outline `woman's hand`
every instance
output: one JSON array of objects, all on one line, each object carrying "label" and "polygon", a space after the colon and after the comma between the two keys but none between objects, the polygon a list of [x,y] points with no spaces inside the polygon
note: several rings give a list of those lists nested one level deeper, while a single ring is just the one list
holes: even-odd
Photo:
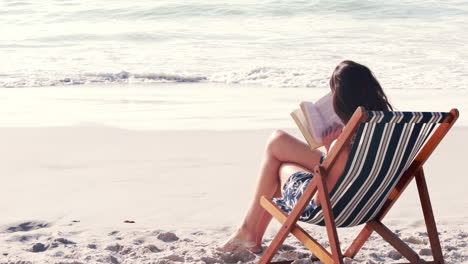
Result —
[{"label": "woman's hand", "polygon": [[342,131],[343,126],[339,124],[334,124],[334,125],[330,127],[327,130],[326,129],[322,135],[322,141],[327,151],[328,153],[332,142],[338,138]]}]

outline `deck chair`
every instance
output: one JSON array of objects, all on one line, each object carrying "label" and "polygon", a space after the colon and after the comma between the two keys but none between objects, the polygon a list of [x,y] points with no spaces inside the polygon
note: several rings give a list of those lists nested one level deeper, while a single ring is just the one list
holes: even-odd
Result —
[{"label": "deck chair", "polygon": [[[279,248],[290,232],[300,241],[320,260],[324,263],[342,264],[345,256],[353,259],[374,230],[378,234],[398,251],[411,263],[434,263],[443,264],[444,260],[423,171],[423,165],[459,116],[458,109],[453,109],[449,112],[414,112],[366,111],[361,106],[355,112],[330,152],[322,164],[314,168],[314,177],[288,216],[270,199],[263,196],[260,200],[262,207],[283,225],[264,253],[259,263],[270,263]],[[381,221],[408,185],[415,178],[434,261],[425,261],[413,250],[384,225]],[[298,225],[298,220],[326,227],[331,252],[328,251]],[[344,254],[341,250],[336,227],[349,227],[364,224],[363,228]],[[343,154],[344,146],[352,141],[354,135],[354,140],[346,164],[341,164],[341,171],[337,171],[338,165],[337,157]],[[322,203],[308,215],[301,215],[316,191]],[[325,177],[339,172],[338,180],[332,189],[328,191]],[[289,263],[284,261],[276,263]]]}]

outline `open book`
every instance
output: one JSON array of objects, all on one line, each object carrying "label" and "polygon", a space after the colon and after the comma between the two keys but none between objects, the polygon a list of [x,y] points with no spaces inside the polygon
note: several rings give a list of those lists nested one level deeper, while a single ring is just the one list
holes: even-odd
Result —
[{"label": "open book", "polygon": [[291,115],[305,138],[311,149],[315,149],[319,147],[323,146],[322,136],[327,129],[338,125],[343,127],[343,123],[334,111],[332,94],[329,93],[314,103],[310,102],[300,102],[300,108],[293,111]]}]

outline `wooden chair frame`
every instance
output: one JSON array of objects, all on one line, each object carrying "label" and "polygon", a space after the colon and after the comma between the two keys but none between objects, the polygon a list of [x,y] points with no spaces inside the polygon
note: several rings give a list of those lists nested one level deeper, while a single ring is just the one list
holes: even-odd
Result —
[{"label": "wooden chair frame", "polygon": [[[335,146],[322,164],[314,169],[314,177],[293,209],[289,216],[287,215],[270,200],[262,196],[259,202],[263,208],[283,225],[264,253],[259,262],[261,264],[272,263],[271,260],[290,232],[319,259],[325,264],[343,264],[343,257],[353,258],[374,231],[378,234],[404,256],[411,264],[418,263],[431,263],[444,264],[444,260],[424,174],[423,165],[456,121],[459,115],[458,109],[452,109],[423,147],[415,159],[403,174],[374,220],[367,223],[343,255],[341,250],[329,195],[325,180],[327,174],[334,165],[339,153],[343,151],[345,144],[348,144],[361,123],[365,121],[368,116],[364,108],[360,107],[356,111],[339,137]],[[381,222],[408,185],[415,178],[434,261],[428,262],[420,258],[418,254],[400,239]],[[325,225],[329,241],[331,252],[328,251],[296,223],[305,208],[317,190],[322,207]],[[275,263],[288,263],[292,261],[283,261]]]}]

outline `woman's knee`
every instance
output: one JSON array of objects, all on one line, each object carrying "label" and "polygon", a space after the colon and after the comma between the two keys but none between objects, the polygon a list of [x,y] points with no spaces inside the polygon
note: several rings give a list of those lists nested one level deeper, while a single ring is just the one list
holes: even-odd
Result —
[{"label": "woman's knee", "polygon": [[268,152],[271,152],[277,149],[280,144],[285,141],[286,138],[291,137],[288,133],[282,130],[275,130],[270,136],[267,141],[267,145],[266,148]]}]

